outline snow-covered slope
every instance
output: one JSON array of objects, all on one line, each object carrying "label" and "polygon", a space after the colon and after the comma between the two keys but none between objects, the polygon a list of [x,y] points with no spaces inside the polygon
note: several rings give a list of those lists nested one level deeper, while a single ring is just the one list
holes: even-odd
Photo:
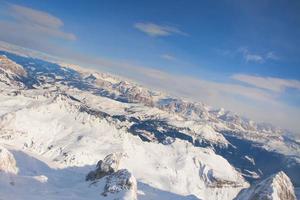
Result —
[{"label": "snow-covered slope", "polygon": [[[111,153],[117,152],[121,152],[125,155],[121,163],[122,168],[129,169],[139,181],[152,187],[182,195],[187,195],[191,194],[204,199],[210,198],[215,199],[232,199],[240,190],[248,185],[244,180],[240,173],[233,168],[224,158],[215,154],[212,150],[196,147],[186,141],[176,140],[168,145],[153,143],[143,142],[139,137],[127,132],[126,123],[123,125],[113,118],[103,114],[101,115],[91,108],[86,107],[76,100],[61,94],[56,95],[48,93],[44,94],[40,91],[32,90],[26,90],[23,94],[13,97],[15,100],[20,97],[27,104],[22,108],[14,110],[14,104],[10,105],[13,109],[2,115],[0,120],[1,142],[7,145],[15,146],[24,150],[32,152],[37,155],[41,155],[60,166],[60,168],[73,167],[82,167],[86,165],[94,165],[100,159]],[[1,97],[5,102],[9,102],[6,97]],[[24,96],[28,96],[25,101]],[[160,155],[164,155],[163,159]]]},{"label": "snow-covered slope", "polygon": [[[171,97],[166,94],[150,90],[130,81],[104,73],[87,70],[65,64],[61,65],[38,59],[0,51],[5,61],[0,67],[6,73],[11,64],[21,70],[9,70],[14,75],[9,77],[10,85],[0,80],[0,144],[10,150],[16,161],[19,174],[0,173],[0,193],[7,199],[38,199],[41,195],[47,199],[112,199],[117,197],[124,198],[134,191],[127,182],[137,179],[137,199],[232,199],[242,190],[255,180],[266,177],[281,170],[285,171],[296,186],[300,186],[300,144],[285,135],[283,130],[268,125],[256,123],[221,109],[214,109],[202,103]],[[122,155],[118,164],[118,171],[106,174],[94,183],[85,180],[88,173],[94,169],[98,161],[115,154]],[[265,162],[266,156],[269,160],[269,166]],[[135,195],[129,195],[133,200]],[[114,191],[109,193],[104,191]]]}]

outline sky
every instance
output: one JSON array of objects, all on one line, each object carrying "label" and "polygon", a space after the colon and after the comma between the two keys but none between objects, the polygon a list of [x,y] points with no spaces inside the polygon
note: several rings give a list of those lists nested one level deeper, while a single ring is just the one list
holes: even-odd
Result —
[{"label": "sky", "polygon": [[271,123],[292,130],[300,136],[300,0],[227,0],[219,1],[205,0],[201,1],[195,0],[154,0],[150,1],[82,0],[30,0],[24,1],[14,0],[8,1],[0,0],[0,40],[13,44],[43,52],[59,57],[69,62],[86,67],[108,72],[126,77],[148,87],[164,91],[176,96],[187,98],[196,101],[200,101],[217,108],[222,107],[258,121]]}]

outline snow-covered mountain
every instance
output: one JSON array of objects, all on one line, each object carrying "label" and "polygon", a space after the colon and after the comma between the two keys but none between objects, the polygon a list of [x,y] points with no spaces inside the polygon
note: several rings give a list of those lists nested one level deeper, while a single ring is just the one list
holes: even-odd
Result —
[{"label": "snow-covered mountain", "polygon": [[300,144],[286,135],[284,130],[266,124],[256,123],[223,109],[215,109],[205,104],[172,97],[161,92],[153,91],[137,84],[119,77],[58,62],[52,62],[28,56],[6,48],[0,52],[0,128],[0,161],[7,164],[0,165],[0,199],[38,199],[42,196],[46,199],[205,199],[234,199],[240,191],[275,173],[284,171],[296,188],[300,186]]},{"label": "snow-covered mountain", "polygon": [[244,189],[237,197],[236,200],[267,200],[276,199],[295,200],[296,198],[293,186],[289,178],[285,173],[281,171],[276,174],[271,176],[257,184],[248,189]]}]

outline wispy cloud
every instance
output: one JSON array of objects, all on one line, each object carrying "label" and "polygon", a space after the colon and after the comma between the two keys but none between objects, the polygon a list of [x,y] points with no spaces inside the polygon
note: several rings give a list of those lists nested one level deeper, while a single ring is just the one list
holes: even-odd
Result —
[{"label": "wispy cloud", "polygon": [[230,77],[241,82],[247,83],[249,85],[268,90],[275,92],[282,92],[286,89],[289,88],[293,88],[299,90],[300,90],[300,81],[296,80],[283,79],[270,77],[266,77],[256,76],[241,74],[236,74]]},{"label": "wispy cloud", "polygon": [[245,57],[246,62],[255,62],[260,63],[264,62],[264,61],[263,57],[257,54],[246,54]]},{"label": "wispy cloud", "polygon": [[258,54],[260,53],[254,53],[249,51],[248,48],[243,47],[238,49],[238,52],[242,54],[243,58],[247,63],[251,62],[258,63],[263,63],[267,61],[268,60],[279,60],[279,58],[275,53],[271,51],[266,53]]},{"label": "wispy cloud", "polygon": [[278,56],[273,52],[268,52],[265,57],[266,59],[273,60],[279,60],[280,59],[279,56]]},{"label": "wispy cloud", "polygon": [[155,37],[164,36],[168,36],[174,34],[182,35],[187,36],[188,34],[184,32],[177,28],[178,27],[160,25],[152,23],[143,23],[139,22],[134,24],[134,27],[140,31],[150,36]]},{"label": "wispy cloud", "polygon": [[177,58],[169,54],[162,54],[161,57],[162,58],[169,61],[176,61],[177,59]]}]

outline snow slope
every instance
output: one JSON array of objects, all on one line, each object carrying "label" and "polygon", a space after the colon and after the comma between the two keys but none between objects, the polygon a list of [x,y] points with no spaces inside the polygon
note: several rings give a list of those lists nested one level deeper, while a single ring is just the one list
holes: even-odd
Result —
[{"label": "snow slope", "polygon": [[[25,151],[29,151],[53,162],[62,169],[73,167],[83,167],[87,165],[94,165],[100,159],[110,153],[121,152],[126,156],[122,159],[121,166],[131,171],[138,181],[158,189],[167,191],[181,195],[188,195],[192,194],[203,199],[231,199],[243,188],[248,186],[241,175],[223,158],[215,154],[212,150],[203,148],[196,147],[184,141],[178,140],[169,145],[165,145],[157,143],[148,143],[144,142],[138,137],[127,132],[125,128],[116,126],[114,121],[109,121],[108,119],[92,115],[80,109],[82,105],[78,102],[60,94],[55,96],[43,94],[38,95],[39,92],[27,90],[24,95],[29,96],[25,100],[23,95],[12,96],[17,104],[16,98],[28,103],[23,107],[15,111],[13,101],[11,105],[12,110],[2,114],[0,119],[1,143],[19,148]],[[7,96],[0,98],[8,102]],[[163,160],[160,155],[164,155]],[[50,181],[51,178],[46,175]]]}]

